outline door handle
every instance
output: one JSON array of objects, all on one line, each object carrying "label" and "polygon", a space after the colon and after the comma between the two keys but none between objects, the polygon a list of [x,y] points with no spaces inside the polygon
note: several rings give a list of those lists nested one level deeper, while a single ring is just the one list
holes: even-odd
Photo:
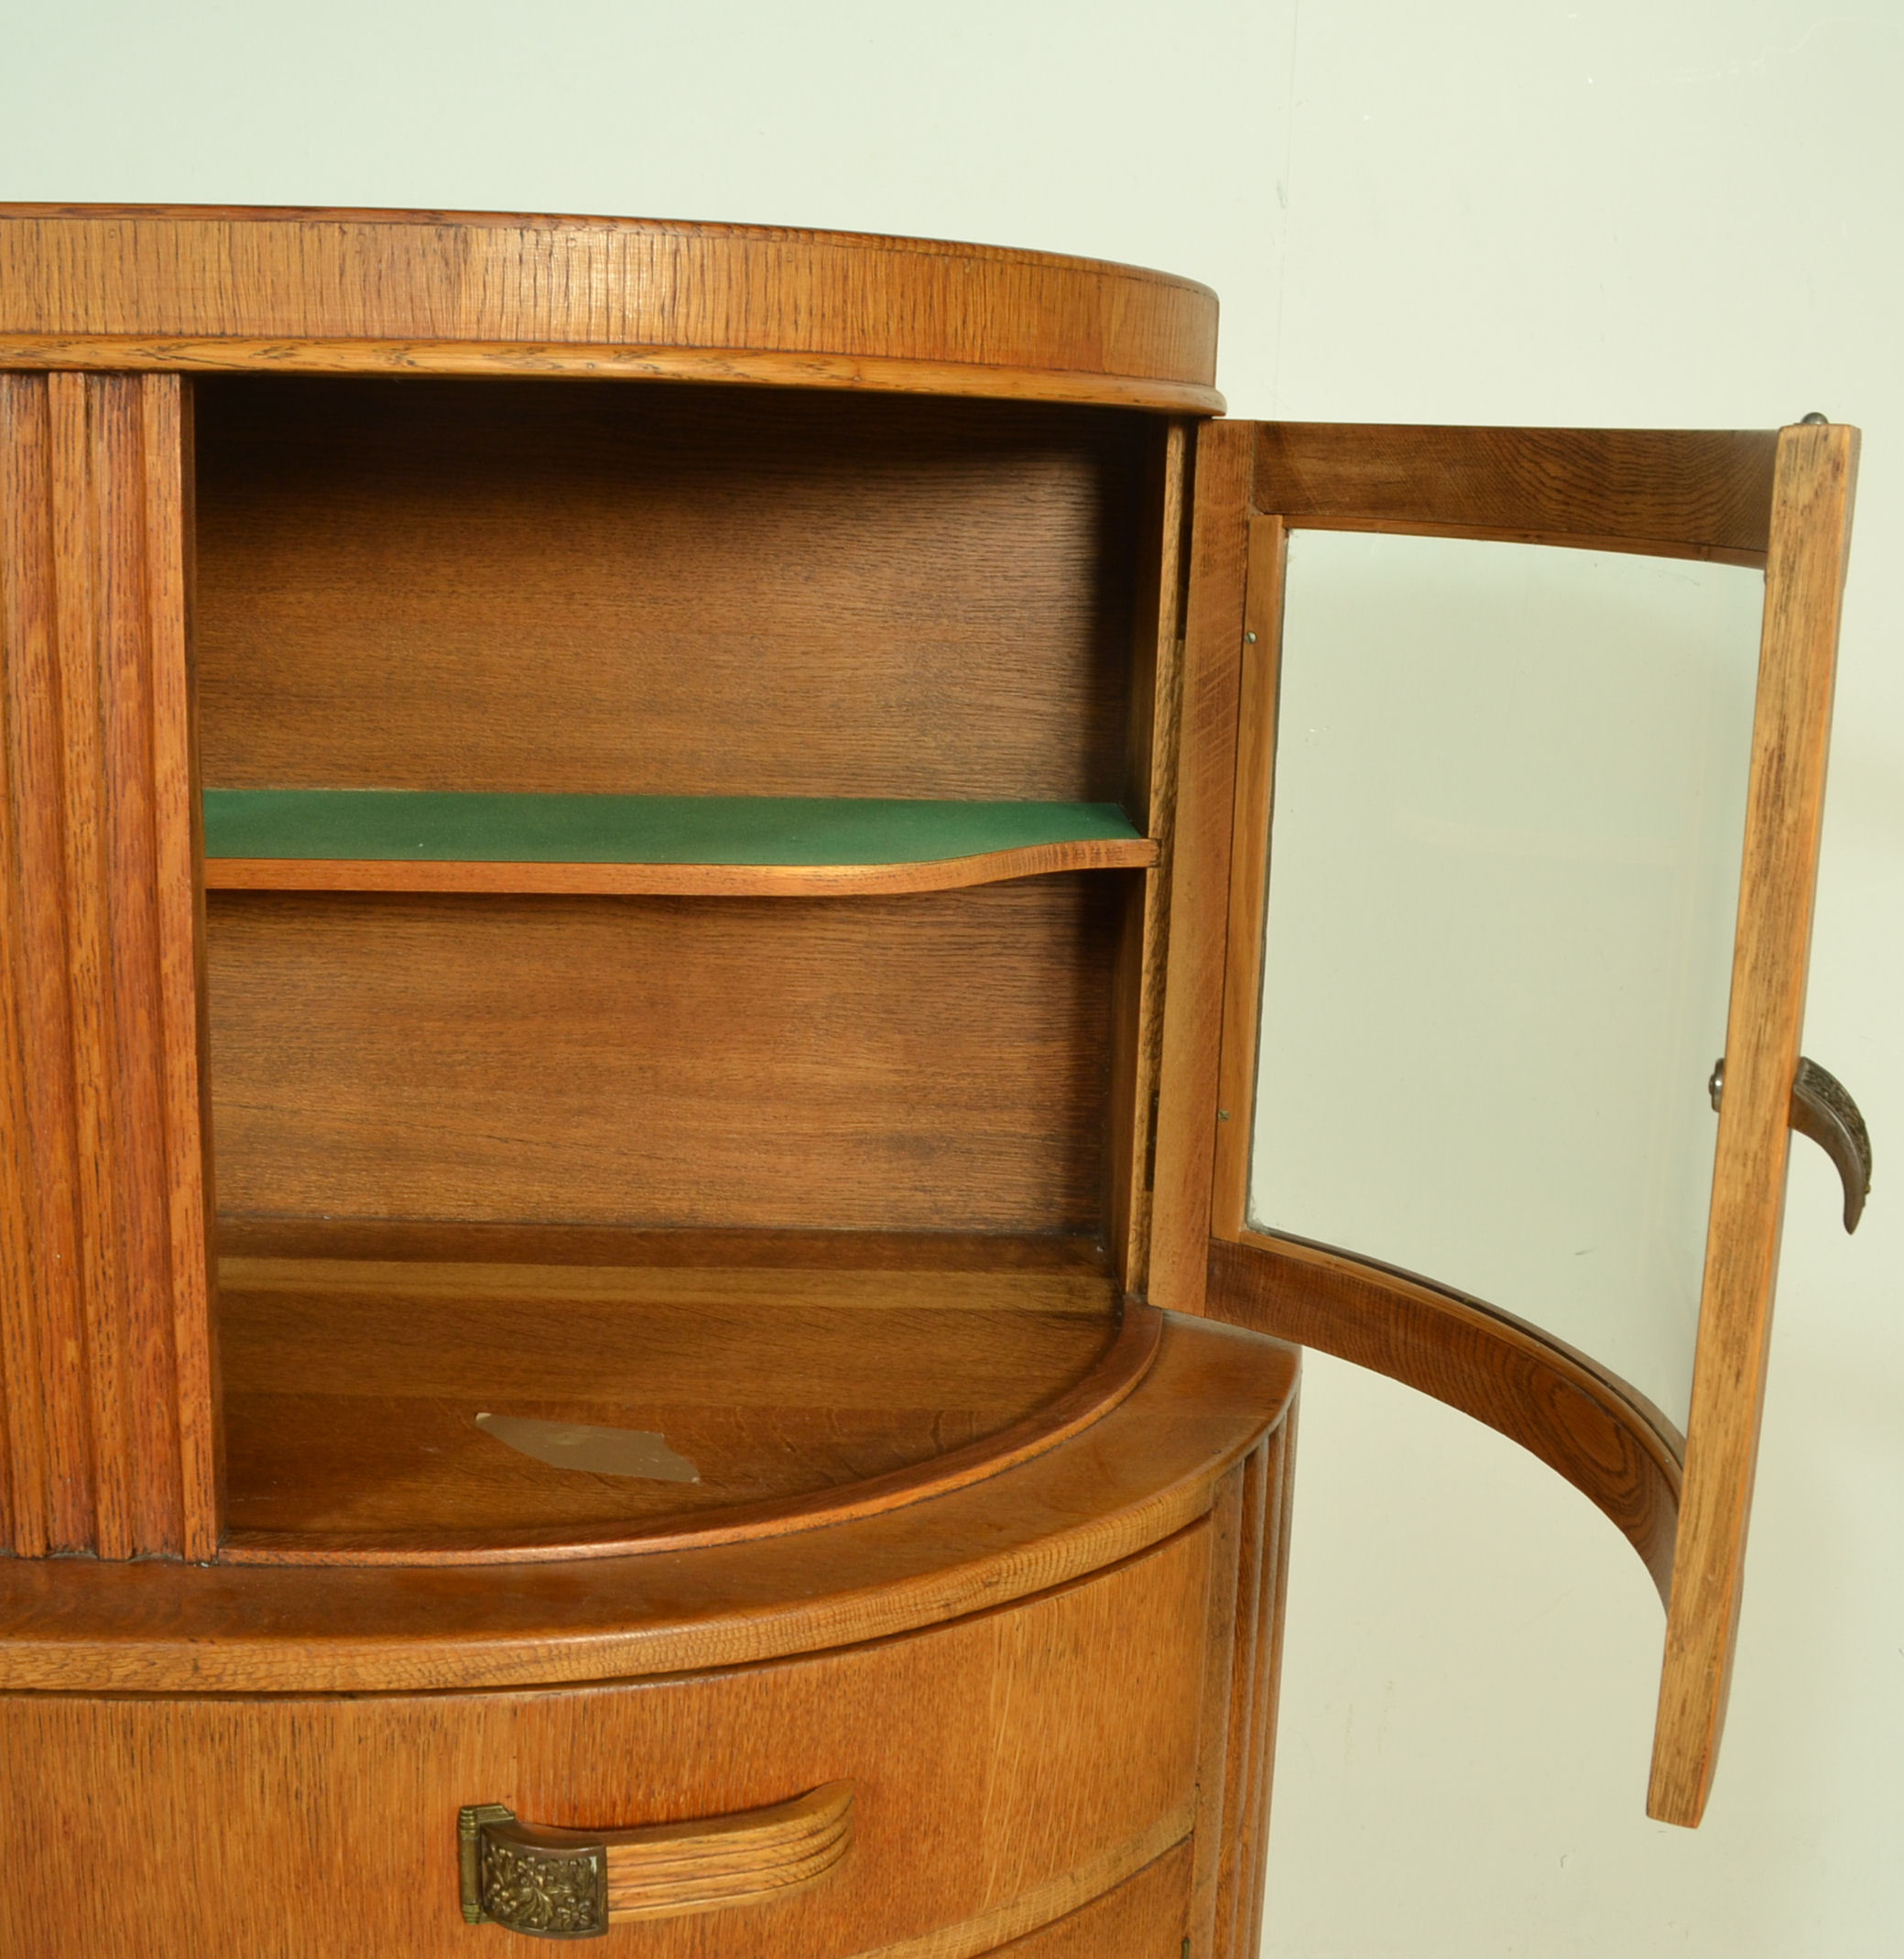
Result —
[{"label": "door handle", "polygon": [[837,1781],[773,1807],[690,1822],[599,1832],[523,1823],[504,1804],[466,1805],[459,1814],[462,1914],[469,1923],[492,1922],[531,1936],[571,1940],[605,1934],[612,1921],[694,1914],[757,1901],[815,1883],[844,1857],[852,1839],[853,1785]]},{"label": "door handle", "polygon": [[[1788,1119],[1790,1126],[1822,1147],[1839,1172],[1844,1191],[1844,1224],[1847,1233],[1855,1231],[1869,1192],[1872,1175],[1872,1149],[1867,1127],[1852,1095],[1833,1074],[1809,1059],[1801,1056],[1792,1087]],[[1713,1106],[1717,1112],[1723,1098],[1724,1061],[1722,1056],[1714,1066],[1708,1086]]]}]

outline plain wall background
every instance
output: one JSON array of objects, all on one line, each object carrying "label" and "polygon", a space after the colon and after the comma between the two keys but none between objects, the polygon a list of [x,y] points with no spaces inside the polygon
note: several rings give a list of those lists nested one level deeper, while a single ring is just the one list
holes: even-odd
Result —
[{"label": "plain wall background", "polygon": [[1638,1562],[1585,1502],[1511,1445],[1435,1404],[1322,1358],[1308,1372],[1266,1950],[1278,1959],[1866,1958],[1899,1951],[1904,1861],[1904,1316],[1899,1297],[1904,1063],[1904,605],[1894,572],[1904,463],[1904,5],[1825,11],[1790,0],[1297,0],[925,5],[903,0],[502,6],[494,0],[336,0],[330,7],[0,0],[0,197],[41,200],[337,203],[596,212],[896,231],[1102,255],[1202,277],[1224,298],[1222,383],[1237,415],[1347,419],[1767,427],[1819,408],[1866,430],[1806,1046],[1859,1095],[1877,1141],[1877,1193],[1855,1241],[1838,1234],[1831,1171],[1807,1145],[1796,1155],[1745,1620],[1725,1754],[1708,1822],[1695,1835],[1648,1823],[1641,1812],[1661,1615]]}]

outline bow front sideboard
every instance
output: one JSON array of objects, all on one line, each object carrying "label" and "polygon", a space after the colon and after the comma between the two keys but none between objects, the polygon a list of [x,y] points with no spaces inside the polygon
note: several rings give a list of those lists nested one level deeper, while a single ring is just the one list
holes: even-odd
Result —
[{"label": "bow front sideboard", "polygon": [[[1231,421],[1214,390],[1216,299],[1188,279],[1028,251],[712,224],[398,212],[0,206],[0,1773],[10,1834],[0,1946],[18,1959],[435,1959],[559,1937],[654,1959],[1246,1959],[1259,1939],[1299,1349],[1314,1344],[1440,1396],[1538,1453],[1628,1536],[1668,1604],[1652,1813],[1698,1822],[1724,1707],[1790,1126],[1833,1150],[1853,1223],[1870,1162],[1855,1105],[1797,1049],[1855,432],[1815,419],[1767,433],[1344,427]],[[1676,845],[1431,809],[1347,729],[1433,676],[1341,622],[1420,564],[1443,605],[1454,566],[1684,571],[1751,615],[1746,659],[1707,663],[1746,706],[1689,804],[1729,861],[1714,1050],[1685,1068],[1625,1044],[1701,1181],[1680,1391],[1660,1314],[1491,1286],[1386,1232],[1445,1152],[1398,1143],[1369,1174],[1377,1243],[1316,1220],[1286,1169],[1400,1136],[1414,1061],[1356,1065],[1309,998],[1385,980],[1420,1005],[1459,924],[1410,931],[1380,866],[1404,846],[1468,867],[1587,865],[1620,903],[1670,872],[1677,974],[1718,929]],[[1488,898],[1501,1022],[1550,988],[1510,969],[1554,924],[1529,898]],[[1626,681],[1581,780],[1614,779],[1657,709]],[[1423,1068],[1474,1035],[1371,1010]],[[1448,1156],[1500,1127],[1447,1107]],[[1362,872],[1355,813],[1395,804]]]}]

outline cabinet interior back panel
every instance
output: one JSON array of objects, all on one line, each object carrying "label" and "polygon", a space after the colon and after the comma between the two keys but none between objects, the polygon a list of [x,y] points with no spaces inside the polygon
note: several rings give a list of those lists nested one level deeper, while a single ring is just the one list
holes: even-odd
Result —
[{"label": "cabinet interior back panel", "polygon": [[1111,800],[1121,796],[1142,484],[1159,437],[1139,418],[1040,406],[642,384],[226,377],[197,383],[197,666],[204,782],[219,788],[337,788]]},{"label": "cabinet interior back panel", "polygon": [[968,1231],[1088,1231],[1101,1228],[1110,985],[1124,879],[1099,872],[920,897],[847,899],[549,898],[211,893],[207,908],[212,1072],[219,1208],[235,1215]]}]

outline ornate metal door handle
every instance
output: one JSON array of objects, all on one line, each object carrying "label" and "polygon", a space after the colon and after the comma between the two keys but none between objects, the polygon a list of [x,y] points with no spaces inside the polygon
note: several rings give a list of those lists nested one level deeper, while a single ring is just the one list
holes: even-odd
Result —
[{"label": "ornate metal door handle", "polygon": [[599,1832],[523,1824],[506,1805],[466,1805],[459,1814],[462,1914],[470,1923],[492,1922],[535,1937],[571,1939],[604,1935],[612,1921],[691,1914],[749,1903],[815,1883],[845,1856],[852,1836],[853,1787],[831,1783],[782,1805],[699,1821]]},{"label": "ornate metal door handle", "polygon": [[[1868,1195],[1872,1174],[1872,1149],[1867,1128],[1852,1095],[1833,1074],[1810,1060],[1801,1056],[1792,1088],[1789,1116],[1790,1126],[1822,1145],[1838,1170],[1844,1189],[1844,1224],[1847,1233],[1855,1230]],[[1723,1056],[1715,1064],[1708,1085],[1712,1105],[1716,1112],[1723,1098],[1724,1062]]]}]

